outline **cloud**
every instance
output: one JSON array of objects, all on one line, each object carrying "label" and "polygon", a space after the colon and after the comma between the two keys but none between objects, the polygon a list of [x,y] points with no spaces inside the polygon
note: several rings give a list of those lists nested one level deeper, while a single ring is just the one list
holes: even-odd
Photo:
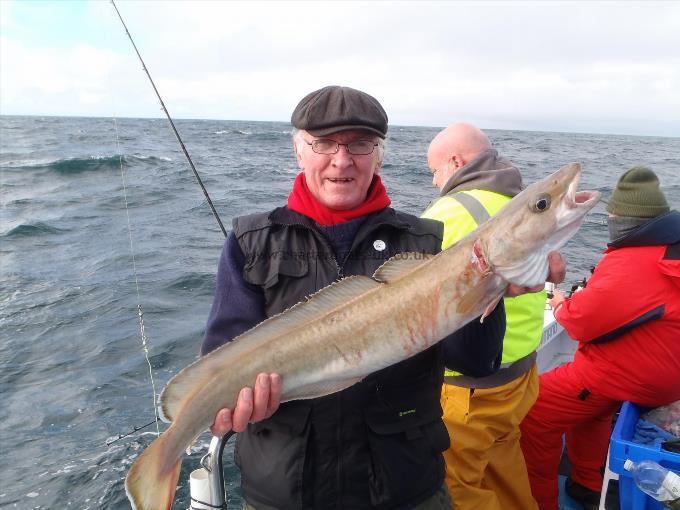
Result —
[{"label": "cloud", "polygon": [[[485,127],[679,135],[680,122],[673,113],[680,110],[680,60],[675,49],[680,26],[680,3],[668,2],[143,2],[117,2],[127,24],[171,113],[180,117],[267,120],[287,120],[294,105],[307,92],[330,83],[355,86],[380,98],[395,124],[442,126],[462,118]],[[0,49],[2,56],[0,110],[4,113],[39,113],[91,115],[109,115],[114,101],[121,116],[159,116],[158,104],[110,3],[93,2],[80,14],[82,21],[72,28],[73,44],[58,49],[24,38],[28,29],[11,16]],[[33,15],[34,32],[40,29],[41,21]]]},{"label": "cloud", "polygon": [[[130,65],[119,54],[82,44],[69,48],[44,48],[39,51],[35,51],[15,42],[2,37],[0,41],[2,64],[0,75],[0,87],[2,91],[1,109],[2,114],[57,115],[76,115],[101,114],[107,106],[111,112],[111,99],[117,84],[122,83],[114,77],[120,76],[121,70]],[[136,85],[147,85],[140,79]],[[131,90],[118,89],[127,93]]]}]

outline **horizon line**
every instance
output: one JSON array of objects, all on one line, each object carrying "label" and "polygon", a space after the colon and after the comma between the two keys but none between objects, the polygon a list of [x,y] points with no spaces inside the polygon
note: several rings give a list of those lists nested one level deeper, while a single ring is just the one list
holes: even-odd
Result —
[{"label": "horizon line", "polygon": [[[661,138],[680,139],[678,136],[664,135],[637,134],[588,131],[571,131],[540,129],[519,129],[497,128],[485,128],[479,128],[485,131],[517,131],[533,133],[581,134],[589,135],[623,136]],[[139,120],[162,120],[167,121],[167,117],[148,117],[112,116],[80,115],[76,114],[70,115],[44,114],[10,114],[0,113],[0,117],[34,117],[38,118],[43,117],[66,118],[93,119],[107,119],[111,118]],[[293,128],[289,121],[271,120],[233,119],[201,118],[173,116],[172,120],[191,121],[241,122],[288,124],[292,130]],[[439,129],[440,130],[447,126],[439,126],[408,124],[388,124],[388,127],[397,127]],[[389,139],[389,130],[387,136]]]}]

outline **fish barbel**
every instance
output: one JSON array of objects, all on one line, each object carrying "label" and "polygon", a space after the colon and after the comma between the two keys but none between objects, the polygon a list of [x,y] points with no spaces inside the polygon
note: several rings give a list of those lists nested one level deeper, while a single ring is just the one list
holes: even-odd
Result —
[{"label": "fish barbel", "polygon": [[372,277],[351,276],[324,288],[303,302],[265,321],[185,368],[169,381],[160,398],[161,415],[172,424],[139,455],[126,477],[126,493],[136,510],[171,509],[183,455],[187,447],[212,424],[218,409],[234,407],[239,391],[246,386],[253,386],[258,373],[280,373],[283,385],[282,401],[318,397],[345,389],[371,373],[406,359],[428,348],[467,323],[492,309],[503,296],[509,282],[523,286],[543,285],[548,274],[547,252],[561,248],[578,229],[585,215],[599,200],[599,191],[576,192],[580,176],[580,164],[572,163],[527,188],[515,197],[498,213],[461,241],[436,255],[413,253],[397,255],[381,266]]}]

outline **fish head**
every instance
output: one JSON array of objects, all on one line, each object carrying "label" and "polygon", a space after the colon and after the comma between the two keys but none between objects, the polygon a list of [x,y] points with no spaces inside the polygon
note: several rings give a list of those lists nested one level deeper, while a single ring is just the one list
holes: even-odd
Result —
[{"label": "fish head", "polygon": [[529,186],[505,205],[501,211],[488,222],[482,239],[485,255],[492,272],[500,276],[508,282],[523,286],[537,286],[545,283],[549,271],[547,254],[551,251],[558,250],[577,232],[585,216],[599,201],[600,195],[599,191],[577,191],[581,173],[581,166],[577,163],[570,163],[556,172]]}]

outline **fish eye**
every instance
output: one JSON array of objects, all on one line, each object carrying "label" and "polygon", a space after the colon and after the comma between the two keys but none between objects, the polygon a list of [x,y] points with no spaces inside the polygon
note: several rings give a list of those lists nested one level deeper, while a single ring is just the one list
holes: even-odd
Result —
[{"label": "fish eye", "polygon": [[539,213],[544,211],[550,208],[551,200],[549,194],[544,194],[538,196],[534,202],[531,207],[532,211]]}]

